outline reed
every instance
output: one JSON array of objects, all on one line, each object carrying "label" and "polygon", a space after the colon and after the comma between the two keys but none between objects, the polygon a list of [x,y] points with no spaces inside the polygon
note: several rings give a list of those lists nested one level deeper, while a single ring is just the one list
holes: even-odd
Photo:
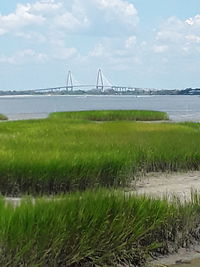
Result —
[{"label": "reed", "polygon": [[[19,206],[10,205],[4,199],[0,197],[0,266],[61,266],[76,267],[109,266],[126,265],[143,266],[151,255],[165,254],[175,251],[180,247],[188,246],[193,242],[199,239],[199,229],[200,197],[196,192],[192,193],[190,202],[182,202],[177,198],[170,202],[166,199],[161,200],[125,193],[112,187],[126,186],[139,172],[158,171],[195,170],[199,169],[200,163],[200,141],[199,136],[200,124],[194,123],[156,123],[134,122],[147,116],[146,120],[153,120],[151,116],[142,111],[139,119],[137,112],[108,111],[96,112],[89,112],[52,114],[48,119],[42,120],[17,121],[0,124],[0,190],[2,194],[20,195],[24,193],[38,194],[49,193],[54,194],[82,189],[87,191],[53,197],[29,198],[24,198]],[[112,189],[99,189],[100,186],[111,187]]]},{"label": "reed", "polygon": [[155,111],[149,110],[105,110],[97,111],[99,110],[95,110],[91,111],[87,111],[69,112],[61,112],[50,114],[50,118],[59,119],[71,119],[75,120],[76,119],[96,121],[112,121],[120,120],[141,121],[150,121],[165,120],[169,120],[168,115],[164,112]]},{"label": "reed", "polygon": [[16,207],[6,204],[4,199],[0,199],[0,242],[1,246],[0,253],[0,265],[17,267],[20,266],[79,266],[116,266],[119,264],[123,265],[144,266],[145,261],[149,259],[151,255],[165,254],[174,251],[178,248],[187,245],[194,240],[199,238],[198,233],[200,202],[200,198],[197,194],[193,196],[192,202],[186,203],[182,203],[177,199],[170,203],[166,200],[161,200],[151,199],[144,196],[127,195],[119,191],[102,190],[88,191],[84,193],[77,193],[66,196],[61,196],[54,199],[46,198],[35,199],[34,204],[32,199],[24,199],[20,205]]},{"label": "reed", "polygon": [[107,187],[115,187],[127,185],[137,174],[142,172],[159,171],[198,170],[200,165],[200,149],[199,128],[198,124],[152,123],[125,121],[109,121],[98,123],[95,121],[68,118],[68,114],[61,113],[53,115],[49,119],[41,120],[17,121],[0,124],[0,138],[1,142],[0,155],[0,190],[1,194],[18,195],[25,193],[33,194],[44,193],[56,194],[57,193],[79,190],[83,190],[100,186]]}]

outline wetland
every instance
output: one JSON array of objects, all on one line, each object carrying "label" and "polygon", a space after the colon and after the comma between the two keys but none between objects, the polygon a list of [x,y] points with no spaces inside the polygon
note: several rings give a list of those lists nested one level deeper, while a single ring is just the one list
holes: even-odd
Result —
[{"label": "wetland", "polygon": [[[187,248],[199,242],[200,210],[200,197],[198,191],[192,190],[190,198],[182,199],[176,194],[171,198],[134,192],[133,182],[143,176],[143,188],[145,188],[145,177],[155,182],[154,187],[159,184],[157,179],[164,182],[163,173],[194,173],[197,183],[200,163],[200,124],[192,122],[172,123],[165,112],[160,112],[148,110],[106,110],[102,111],[63,112],[50,114],[46,119],[15,121],[10,121],[0,124],[0,138],[1,142],[0,157],[0,191],[2,195],[0,202],[0,266],[85,266],[143,266],[150,258],[175,253],[181,248]],[[14,205],[6,200],[4,197],[22,197],[19,205]],[[157,173],[157,177],[152,178],[150,173]]]}]

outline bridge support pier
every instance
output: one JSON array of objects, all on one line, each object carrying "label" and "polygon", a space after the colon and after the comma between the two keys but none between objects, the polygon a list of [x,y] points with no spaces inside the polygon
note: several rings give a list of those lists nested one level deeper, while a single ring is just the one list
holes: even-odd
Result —
[{"label": "bridge support pier", "polygon": [[66,90],[69,91],[73,91],[73,84],[71,71],[68,72],[67,81]]},{"label": "bridge support pier", "polygon": [[104,91],[104,87],[102,73],[100,68],[98,71],[97,78],[97,80],[96,89],[102,92]]}]

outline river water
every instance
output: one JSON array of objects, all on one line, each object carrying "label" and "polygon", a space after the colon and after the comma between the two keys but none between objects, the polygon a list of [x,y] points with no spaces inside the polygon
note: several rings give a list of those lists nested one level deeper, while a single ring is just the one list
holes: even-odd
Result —
[{"label": "river water", "polygon": [[50,112],[63,111],[93,110],[110,109],[147,109],[167,112],[172,120],[179,121],[200,121],[200,97],[196,96],[125,96],[89,96],[91,95],[85,96],[79,95],[81,96],[0,96],[0,113],[7,115],[11,119],[45,118]]}]

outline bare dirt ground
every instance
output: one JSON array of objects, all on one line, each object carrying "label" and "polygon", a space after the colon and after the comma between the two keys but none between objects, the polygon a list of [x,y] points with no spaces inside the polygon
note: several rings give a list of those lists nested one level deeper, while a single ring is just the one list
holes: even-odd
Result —
[{"label": "bare dirt ground", "polygon": [[182,199],[190,199],[191,194],[191,190],[199,191],[200,193],[200,171],[194,171],[196,172],[178,173],[149,173],[147,176],[139,178],[138,179],[135,183],[135,188],[137,193],[140,194],[144,194],[157,197],[162,197],[166,195],[171,196],[175,195],[181,198]]}]

